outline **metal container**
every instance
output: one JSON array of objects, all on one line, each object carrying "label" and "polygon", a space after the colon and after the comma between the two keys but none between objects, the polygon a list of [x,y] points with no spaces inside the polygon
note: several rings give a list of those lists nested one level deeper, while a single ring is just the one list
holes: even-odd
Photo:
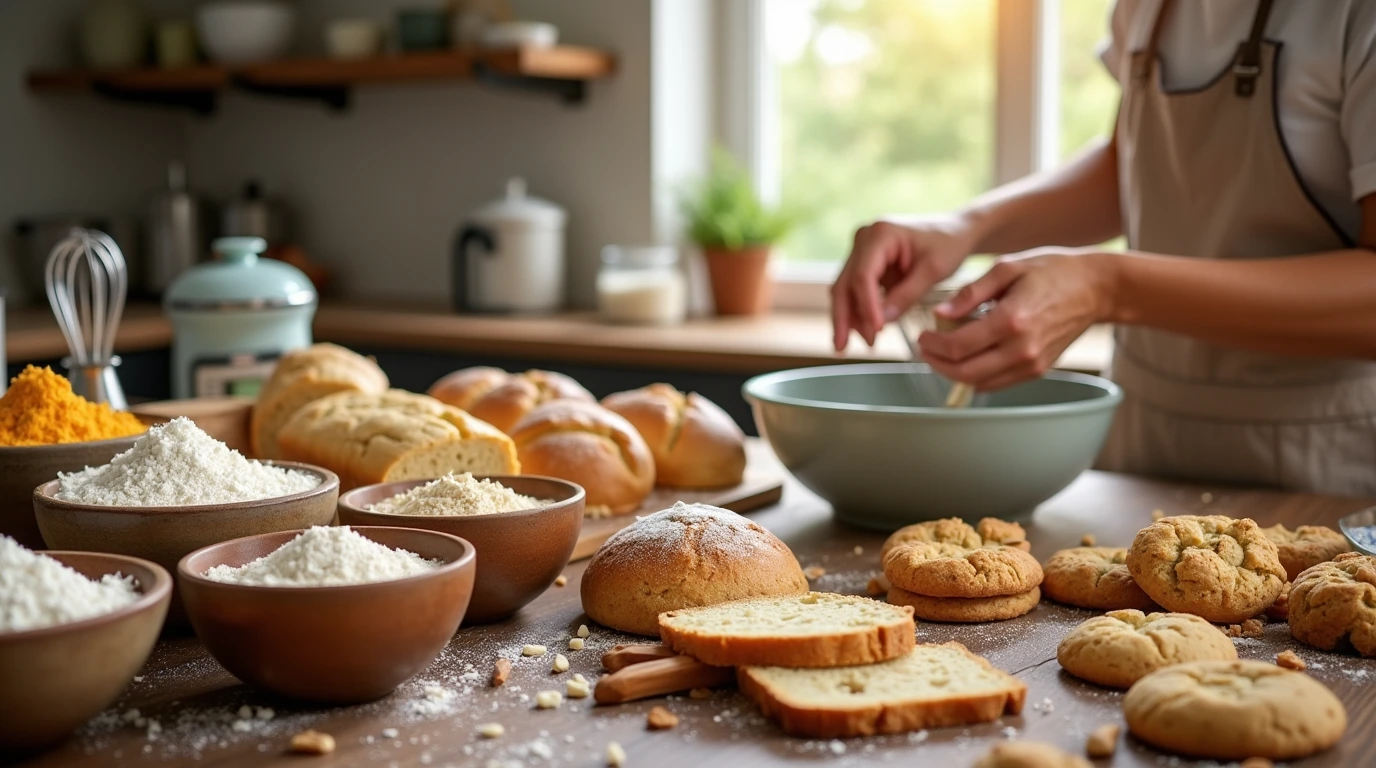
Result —
[{"label": "metal container", "polygon": [[261,183],[256,180],[248,180],[240,196],[226,203],[222,213],[221,234],[226,237],[257,237],[265,240],[269,248],[289,244],[291,236],[289,216],[286,208],[281,202],[272,200],[265,196]]},{"label": "metal container", "polygon": [[185,166],[179,162],[169,164],[167,188],[156,195],[149,204],[146,225],[147,249],[142,285],[145,292],[153,296],[160,296],[182,272],[201,260],[204,250],[203,229],[198,200],[187,189]]}]

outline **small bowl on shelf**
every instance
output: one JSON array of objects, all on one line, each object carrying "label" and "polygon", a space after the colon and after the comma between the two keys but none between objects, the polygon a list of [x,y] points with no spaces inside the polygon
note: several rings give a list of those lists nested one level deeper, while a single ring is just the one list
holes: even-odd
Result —
[{"label": "small bowl on shelf", "polygon": [[483,28],[480,39],[483,46],[492,49],[519,48],[550,48],[556,45],[558,38],[558,28],[553,24],[542,22],[518,21],[509,21],[490,24]]},{"label": "small bowl on shelf", "polygon": [[227,64],[245,64],[277,59],[286,53],[291,43],[295,16],[294,11],[288,4],[271,0],[217,0],[201,5],[196,14],[197,35],[203,50],[212,61]]},{"label": "small bowl on shelf", "polygon": [[364,18],[341,18],[328,22],[325,31],[325,39],[326,49],[330,57],[339,60],[357,60],[375,57],[380,53],[382,46],[382,28],[378,22]]},{"label": "small bowl on shelf", "polygon": [[[274,498],[206,505],[125,507],[78,504],[57,498],[59,480],[50,481],[31,491],[31,505],[44,541],[53,549],[115,553],[150,560],[174,573],[182,557],[202,547],[246,536],[332,524],[338,499],[339,479],[333,472],[312,465],[276,460],[271,465],[311,473],[321,479],[318,485],[310,490]],[[187,624],[178,594],[174,596],[168,616],[168,626],[183,629]]]},{"label": "small bowl on shelf", "polygon": [[0,713],[0,763],[9,754],[24,753],[54,744],[114,702],[141,668],[156,642],[172,592],[172,578],[165,569],[144,560],[116,555],[80,552],[44,551],[44,553],[91,579],[116,573],[134,577],[141,594],[135,602],[110,613],[70,623],[19,632],[0,633]]},{"label": "small bowl on shelf", "polygon": [[347,492],[339,498],[338,515],[342,525],[371,526],[395,526],[436,531],[467,539],[475,548],[478,560],[476,582],[464,625],[491,623],[509,617],[550,588],[569,561],[580,535],[585,507],[585,491],[580,485],[546,476],[479,476],[499,483],[520,494],[555,502],[546,506],[512,512],[467,516],[401,515],[368,511],[374,504],[427,483],[432,480],[404,481],[367,486]]},{"label": "small bowl on shelf", "polygon": [[361,703],[381,698],[428,666],[451,639],[464,617],[474,585],[475,551],[472,543],[436,531],[362,526],[354,531],[385,546],[402,549],[443,564],[434,570],[407,578],[347,586],[295,587],[254,586],[219,582],[204,577],[206,571],[221,564],[235,568],[267,555],[295,538],[301,531],[284,531],[228,541],[192,552],[178,563],[177,577],[186,609],[196,633],[211,655],[240,680],[270,692],[295,699],[337,705]]},{"label": "small bowl on shelf", "polygon": [[1369,556],[1376,556],[1376,506],[1353,513],[1341,518],[1339,525],[1342,532],[1352,546],[1354,550]]}]

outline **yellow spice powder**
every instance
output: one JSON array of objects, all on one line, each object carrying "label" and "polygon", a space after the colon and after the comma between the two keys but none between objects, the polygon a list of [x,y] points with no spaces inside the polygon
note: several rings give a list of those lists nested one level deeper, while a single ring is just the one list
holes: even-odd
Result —
[{"label": "yellow spice powder", "polygon": [[147,427],[130,413],[114,411],[106,404],[93,403],[74,393],[68,380],[46,367],[40,369],[31,365],[12,380],[10,388],[0,399],[0,446],[26,446],[103,440],[143,433]]}]

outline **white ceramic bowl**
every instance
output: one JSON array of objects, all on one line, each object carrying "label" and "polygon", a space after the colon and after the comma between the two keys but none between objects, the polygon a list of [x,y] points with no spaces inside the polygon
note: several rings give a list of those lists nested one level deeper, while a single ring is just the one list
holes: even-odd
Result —
[{"label": "white ceramic bowl", "polygon": [[325,29],[326,48],[330,56],[336,59],[347,60],[366,59],[377,55],[381,49],[382,31],[380,24],[370,19],[350,18],[342,18],[330,22]]},{"label": "white ceramic bowl", "polygon": [[286,4],[264,0],[221,0],[202,5],[196,15],[197,31],[202,48],[210,59],[219,63],[234,64],[249,63],[277,58],[286,52],[291,42],[295,12]]},{"label": "white ceramic bowl", "polygon": [[555,46],[558,38],[558,28],[552,24],[541,22],[526,22],[515,21],[490,24],[483,29],[481,39],[483,46],[490,48],[502,48],[525,47],[546,48]]}]

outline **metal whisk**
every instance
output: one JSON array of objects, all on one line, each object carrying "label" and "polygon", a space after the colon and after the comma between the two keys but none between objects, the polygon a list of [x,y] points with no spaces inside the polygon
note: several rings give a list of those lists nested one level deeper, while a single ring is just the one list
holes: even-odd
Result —
[{"label": "metal whisk", "polygon": [[107,403],[116,410],[127,410],[127,402],[114,369],[121,362],[113,353],[115,337],[123,311],[128,287],[126,262],[117,244],[106,234],[93,229],[73,228],[68,237],[57,244],[50,254],[45,271],[46,293],[71,353],[62,363],[67,370],[74,391],[88,400]]}]

